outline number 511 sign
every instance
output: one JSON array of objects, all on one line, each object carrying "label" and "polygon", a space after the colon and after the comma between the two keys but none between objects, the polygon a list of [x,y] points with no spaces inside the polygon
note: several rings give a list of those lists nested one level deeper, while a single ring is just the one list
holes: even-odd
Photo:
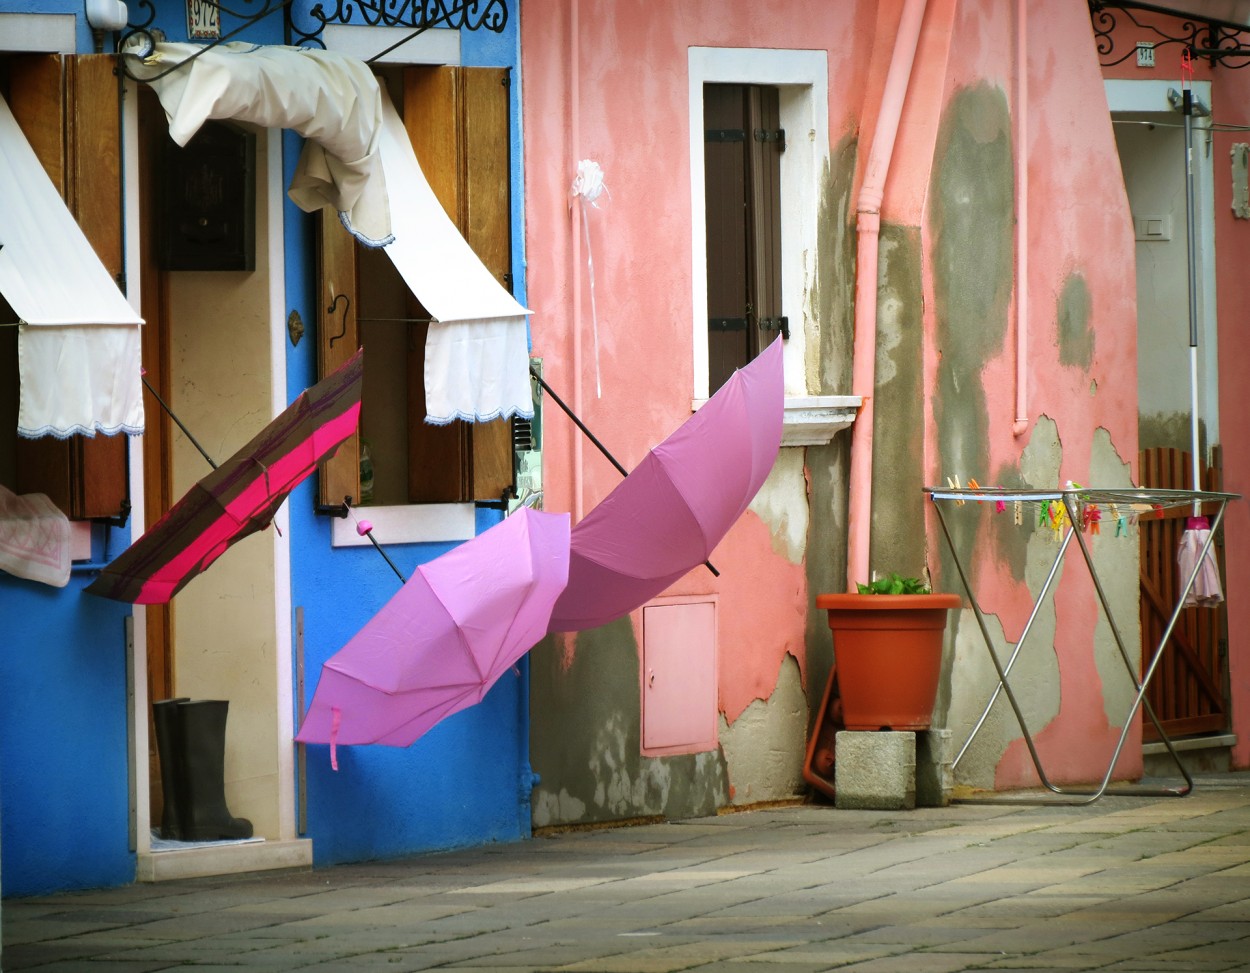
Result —
[{"label": "number 511 sign", "polygon": [[220,9],[216,0],[186,0],[187,11],[188,37],[192,39],[218,39],[220,35]]}]

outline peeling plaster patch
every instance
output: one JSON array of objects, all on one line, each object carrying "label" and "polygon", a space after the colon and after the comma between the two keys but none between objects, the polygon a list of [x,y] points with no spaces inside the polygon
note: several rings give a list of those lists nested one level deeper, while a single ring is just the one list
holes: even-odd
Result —
[{"label": "peeling plaster patch", "polygon": [[[916,324],[917,318],[914,308],[909,316],[906,311],[908,300],[897,287],[879,287],[877,329],[876,381],[878,385],[887,384],[897,376],[896,353],[903,340],[903,329]],[[888,278],[891,259],[904,241],[891,234],[882,236],[879,247],[879,263],[887,268],[878,276]],[[915,262],[914,249],[910,261]],[[908,355],[908,359],[914,360],[914,355]]]},{"label": "peeling plaster patch", "polygon": [[877,322],[878,336],[875,393],[873,456],[874,478],[872,520],[871,565],[874,569],[921,576],[926,565],[926,538],[923,503],[915,502],[925,484],[924,458],[924,338],[920,232],[916,229],[887,224],[881,228]]},{"label": "peeling plaster patch", "polygon": [[1084,277],[1077,272],[1067,276],[1057,302],[1056,314],[1058,329],[1060,364],[1088,370],[1092,364],[1095,344],[1095,335],[1091,323],[1092,299]]},{"label": "peeling plaster patch", "polygon": [[[953,658],[943,683],[936,713],[952,731],[957,753],[999,683],[974,614],[967,609],[956,614]],[[1050,597],[1039,609],[1024,647],[1012,668],[1010,681],[1032,733],[1036,734],[1058,714],[1060,704],[1058,658],[1055,648],[1056,609]],[[1025,523],[1017,527],[1009,516],[991,518],[994,530],[1000,531],[995,548],[999,557],[1010,561],[1012,573],[1033,595],[1042,589],[1056,550],[1049,531],[1036,529],[1036,509],[1025,507]],[[1010,743],[1022,736],[1006,695],[1000,693],[989,718],[956,771],[956,782],[976,787],[993,788],[996,769]],[[1055,422],[1043,414],[1034,425],[1017,467],[998,471],[1003,486],[1037,487],[1056,484],[1063,455]],[[982,605],[1000,663],[1006,666],[1012,650],[999,617]],[[1062,566],[1053,585],[1058,586],[1062,577]],[[952,523],[972,519],[951,517]]]},{"label": "peeling plaster patch", "polygon": [[556,793],[550,791],[536,792],[532,806],[532,823],[535,828],[547,827],[562,822],[578,820],[584,817],[585,804],[570,795],[564,789]]},{"label": "peeling plaster patch", "polygon": [[541,779],[532,796],[535,823],[540,826],[601,822],[654,814],[677,818],[710,814],[728,801],[724,763],[718,752],[645,759],[640,753],[641,723],[638,647],[629,618],[581,633],[569,665],[557,640],[548,637],[531,651],[531,764]]},{"label": "peeling plaster patch", "polygon": [[[1011,121],[1003,89],[983,83],[958,91],[943,111],[930,189],[937,350],[939,357],[934,407],[938,431],[938,475],[969,475],[988,466],[988,415],[982,369],[1005,343],[1013,275],[1014,181]],[[952,534],[962,564],[967,565],[975,583],[977,568],[971,557],[974,529]],[[948,551],[942,548],[942,578],[956,576]]]},{"label": "peeling plaster patch", "polygon": [[[823,446],[806,448],[806,458],[810,496],[810,526],[807,546],[808,554],[804,564],[808,591],[812,596],[824,592],[841,592],[846,590],[846,531],[847,487],[849,472],[849,438],[837,435],[832,442]],[[825,612],[816,610],[813,597],[809,602],[804,640],[806,655],[805,671],[809,713],[814,713],[820,704],[832,662],[832,639]]]},{"label": "peeling plaster patch", "polygon": [[[1140,413],[1138,423],[1138,437],[1140,449],[1167,447],[1179,449],[1188,452],[1191,447],[1191,438],[1190,417],[1188,412],[1167,412]],[[1205,422],[1200,422],[1200,441],[1209,442]]]},{"label": "peeling plaster patch", "polygon": [[756,700],[730,725],[721,715],[719,736],[729,778],[732,804],[745,804],[788,798],[803,793],[805,786],[802,774],[802,765],[805,758],[808,717],[808,704],[796,660],[788,653],[782,660],[776,688],[768,700]]},{"label": "peeling plaster patch", "polygon": [[1020,472],[1024,484],[1035,485],[1038,489],[1057,485],[1062,458],[1062,445],[1055,420],[1044,414],[1038,417],[1020,461]]},{"label": "peeling plaster patch", "polygon": [[801,564],[805,556],[809,526],[809,513],[803,449],[782,449],[764,485],[748,507],[769,527],[773,551],[795,564]]},{"label": "peeling plaster patch", "polygon": [[807,349],[807,387],[819,394],[846,394],[850,392],[854,303],[854,237],[851,220],[852,193],[858,142],[847,136],[835,148],[823,171],[817,230],[817,277],[808,283],[808,311],[819,327],[812,329],[808,340],[819,344]]},{"label": "peeling plaster patch", "polygon": [[[1127,537],[1116,537],[1113,524],[1107,523],[1098,534],[1087,537],[1102,586],[1115,613],[1116,623],[1136,672],[1140,671],[1141,630],[1139,613],[1136,609],[1140,595],[1140,546],[1136,532]],[[1136,691],[1115,641],[1115,634],[1104,613],[1099,610],[1095,636],[1095,661],[1103,689],[1104,710],[1108,725],[1121,728]],[[1107,429],[1099,426],[1093,438],[1090,465],[1091,482],[1108,487],[1132,487],[1131,465],[1121,458]]]}]

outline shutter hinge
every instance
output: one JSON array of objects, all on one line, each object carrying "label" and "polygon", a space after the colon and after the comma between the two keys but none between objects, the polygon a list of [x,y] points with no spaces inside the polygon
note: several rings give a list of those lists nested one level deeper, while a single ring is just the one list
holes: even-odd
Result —
[{"label": "shutter hinge", "polygon": [[754,137],[757,142],[777,142],[778,151],[784,152],[786,147],[785,136],[785,130],[781,129],[773,130],[758,128],[754,130]]},{"label": "shutter hinge", "polygon": [[772,317],[761,318],[758,325],[761,331],[779,331],[783,340],[789,340],[790,334],[788,323],[788,317],[784,316]]}]

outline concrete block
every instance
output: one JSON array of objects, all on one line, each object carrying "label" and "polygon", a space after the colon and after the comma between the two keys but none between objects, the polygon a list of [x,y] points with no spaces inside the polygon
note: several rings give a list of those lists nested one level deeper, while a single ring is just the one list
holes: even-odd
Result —
[{"label": "concrete block", "polygon": [[916,747],[916,805],[922,807],[944,807],[950,804],[954,783],[952,764],[954,757],[954,746],[952,740],[952,731],[948,729],[932,729],[917,734]]},{"label": "concrete block", "polygon": [[838,809],[863,809],[886,810],[913,809],[916,805],[916,733],[909,731],[841,731],[836,735],[835,804]]}]

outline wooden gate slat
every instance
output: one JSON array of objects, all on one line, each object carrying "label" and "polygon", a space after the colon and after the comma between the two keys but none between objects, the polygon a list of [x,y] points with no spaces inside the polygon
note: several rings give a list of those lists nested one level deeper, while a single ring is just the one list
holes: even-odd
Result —
[{"label": "wooden gate slat", "polygon": [[[1224,698],[1221,643],[1225,626],[1225,610],[1223,604],[1215,608],[1193,607],[1182,610],[1148,692],[1149,702],[1169,736],[1221,731],[1227,728],[1227,702]],[[1176,554],[1191,511],[1184,507],[1140,519],[1140,617],[1143,658],[1155,650],[1170,617],[1183,580],[1179,575]],[[1171,447],[1143,450],[1139,455],[1139,473],[1142,486],[1164,489],[1191,489],[1193,482],[1190,453]],[[1220,490],[1219,452],[1214,464],[1201,472],[1202,487],[1209,490]],[[1148,719],[1144,725],[1144,740],[1158,739],[1158,734]]]}]

